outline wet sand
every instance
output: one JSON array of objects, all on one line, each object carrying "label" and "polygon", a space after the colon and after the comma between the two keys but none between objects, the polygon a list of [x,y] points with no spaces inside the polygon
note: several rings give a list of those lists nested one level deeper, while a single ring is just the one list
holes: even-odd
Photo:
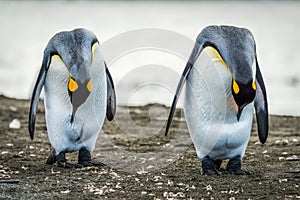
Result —
[{"label": "wet sand", "polygon": [[[243,162],[243,168],[252,172],[252,175],[242,176],[228,175],[225,171],[219,176],[200,176],[201,161],[197,158],[194,147],[177,138],[178,142],[177,147],[184,147],[179,157],[168,164],[161,167],[149,166],[143,171],[136,169],[136,162],[144,162],[154,160],[157,149],[163,149],[175,137],[175,133],[180,125],[184,133],[187,133],[186,125],[178,109],[174,116],[179,119],[173,121],[169,137],[164,137],[164,128],[158,127],[159,133],[144,138],[137,134],[148,134],[147,129],[156,128],[147,126],[144,130],[136,130],[150,123],[149,110],[152,105],[129,108],[131,119],[140,126],[134,126],[129,130],[131,134],[127,134],[119,128],[129,122],[124,119],[126,108],[118,107],[118,117],[112,122],[106,121],[104,125],[102,135],[109,139],[110,143],[126,152],[132,152],[138,155],[145,153],[152,156],[143,161],[138,160],[134,161],[116,155],[109,145],[97,142],[96,150],[92,156],[109,165],[102,167],[92,167],[76,169],[63,169],[55,166],[44,165],[51,147],[47,136],[44,114],[44,109],[41,101],[37,118],[35,138],[31,141],[27,130],[29,101],[12,99],[0,96],[0,199],[49,199],[54,198],[75,199],[97,199],[101,198],[118,199],[135,199],[139,198],[148,199],[165,199],[169,198],[184,199],[300,199],[300,118],[287,116],[270,116],[270,132],[269,137],[265,145],[261,145],[258,141],[255,122],[253,126],[253,131]],[[9,123],[16,118],[22,123],[19,129],[9,129]],[[156,121],[152,119],[151,126],[164,124],[164,119],[156,118]],[[69,162],[76,162],[77,153],[68,154]],[[154,115],[157,110],[151,109]],[[120,167],[123,162],[125,169]],[[6,181],[11,183],[2,183]]]}]

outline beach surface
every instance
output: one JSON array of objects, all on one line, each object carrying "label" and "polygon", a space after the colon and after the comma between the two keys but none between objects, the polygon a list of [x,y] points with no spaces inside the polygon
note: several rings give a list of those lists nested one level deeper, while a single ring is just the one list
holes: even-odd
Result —
[{"label": "beach surface", "polygon": [[[251,138],[242,163],[243,168],[250,171],[252,175],[239,176],[229,175],[224,170],[221,176],[200,176],[201,161],[197,157],[194,147],[188,138],[188,131],[181,111],[177,109],[169,136],[164,136],[165,117],[169,108],[155,104],[133,107],[119,107],[116,117],[112,122],[106,121],[97,142],[93,158],[108,165],[103,167],[92,167],[72,169],[63,169],[53,165],[44,165],[50,150],[50,145],[47,135],[43,103],[40,104],[37,116],[35,138],[31,141],[27,129],[30,100],[23,100],[11,99],[0,95],[0,199],[105,199],[136,199],[140,198],[147,199],[265,199],[300,199],[300,117],[270,116],[270,131],[268,140],[265,145],[259,144],[255,122],[253,126]],[[66,154],[70,162],[77,162],[77,153]],[[226,161],[221,168],[225,168]]]}]

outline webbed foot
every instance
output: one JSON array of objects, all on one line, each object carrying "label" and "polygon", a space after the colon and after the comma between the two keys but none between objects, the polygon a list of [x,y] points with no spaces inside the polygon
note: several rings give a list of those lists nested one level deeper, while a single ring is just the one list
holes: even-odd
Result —
[{"label": "webbed foot", "polygon": [[218,170],[220,166],[222,161],[216,161],[212,160],[209,156],[206,156],[202,161],[202,166],[201,175],[219,175],[222,173]]},{"label": "webbed foot", "polygon": [[228,173],[236,175],[250,175],[252,174],[248,171],[244,170],[241,169],[241,159],[239,155],[235,157],[231,159],[230,159],[227,165],[226,169]]},{"label": "webbed foot", "polygon": [[94,162],[91,158],[91,154],[89,150],[85,147],[84,147],[80,149],[78,159],[78,164],[85,167],[92,166],[105,166],[105,164],[101,162],[95,161]]}]

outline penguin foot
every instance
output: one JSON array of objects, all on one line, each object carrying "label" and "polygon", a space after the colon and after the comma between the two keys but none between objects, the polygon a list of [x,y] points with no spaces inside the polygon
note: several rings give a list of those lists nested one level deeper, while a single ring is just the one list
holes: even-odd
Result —
[{"label": "penguin foot", "polygon": [[215,160],[214,162],[216,169],[220,170],[221,164],[222,164],[222,160]]},{"label": "penguin foot", "polygon": [[56,157],[57,163],[59,167],[66,168],[81,168],[82,166],[78,164],[74,164],[67,162],[66,158],[65,157],[65,152],[60,152]]},{"label": "penguin foot", "polygon": [[233,158],[229,160],[229,161],[226,168],[227,172],[231,174],[238,175],[251,175],[251,173],[245,170],[242,170],[241,167],[241,160],[240,156],[237,156]]},{"label": "penguin foot", "polygon": [[91,154],[89,150],[86,148],[84,147],[80,149],[78,159],[78,163],[82,166],[86,167],[91,166],[105,166],[105,164],[101,162],[95,161],[94,162],[91,158]]},{"label": "penguin foot", "polygon": [[201,175],[219,175],[222,173],[218,170],[220,166],[222,161],[214,161],[208,156],[206,156],[202,161],[202,166]]},{"label": "penguin foot", "polygon": [[52,146],[51,149],[50,154],[46,162],[46,164],[52,165],[57,161],[56,156],[56,152],[54,148]]}]

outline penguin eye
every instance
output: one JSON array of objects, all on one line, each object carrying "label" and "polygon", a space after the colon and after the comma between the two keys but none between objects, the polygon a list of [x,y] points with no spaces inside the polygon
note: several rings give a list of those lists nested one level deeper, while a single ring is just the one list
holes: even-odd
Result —
[{"label": "penguin eye", "polygon": [[240,90],[238,85],[236,81],[234,79],[233,82],[233,87],[232,85],[234,93],[237,94],[238,94]]},{"label": "penguin eye", "polygon": [[73,92],[77,90],[78,89],[78,85],[75,80],[71,77],[69,79],[68,88],[70,92]]},{"label": "penguin eye", "polygon": [[98,46],[98,42],[95,42],[92,46],[92,62],[90,63],[93,63],[94,59],[94,57],[95,51]]},{"label": "penguin eye", "polygon": [[92,90],[92,80],[89,80],[88,85],[87,83],[87,88],[90,93]]},{"label": "penguin eye", "polygon": [[252,82],[252,87],[255,91],[256,89],[256,85],[254,79]]}]

